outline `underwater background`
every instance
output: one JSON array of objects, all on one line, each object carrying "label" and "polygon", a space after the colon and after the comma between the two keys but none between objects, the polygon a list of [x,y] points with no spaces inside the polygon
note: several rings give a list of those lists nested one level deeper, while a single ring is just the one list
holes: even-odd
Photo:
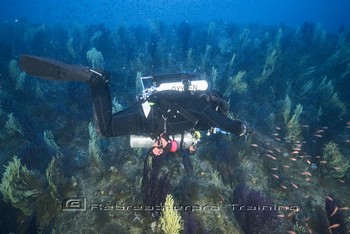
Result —
[{"label": "underwater background", "polygon": [[[271,1],[204,1],[190,0],[78,1],[56,0],[10,1],[1,2],[0,29],[0,186],[0,233],[349,233],[350,223],[350,103],[350,2],[343,0]],[[104,138],[96,134],[93,122],[90,88],[84,83],[48,81],[31,77],[19,69],[18,62],[20,54],[28,54],[55,59],[67,63],[102,68],[109,72],[114,112],[132,105],[140,92],[139,76],[158,73],[195,72],[208,81],[211,89],[219,91],[230,104],[230,115],[246,122],[255,131],[247,139],[225,134],[202,135],[196,154],[185,157],[176,153],[160,158],[147,157],[147,149],[130,149],[128,137]]]}]

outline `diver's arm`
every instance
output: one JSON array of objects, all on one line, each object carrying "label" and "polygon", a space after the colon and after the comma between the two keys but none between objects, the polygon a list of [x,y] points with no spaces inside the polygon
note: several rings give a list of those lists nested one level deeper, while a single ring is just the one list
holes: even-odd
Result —
[{"label": "diver's arm", "polygon": [[215,109],[207,102],[203,99],[199,100],[198,100],[194,103],[188,105],[188,111],[189,111],[199,119],[198,126],[200,128],[208,127],[206,128],[215,127],[220,128],[220,129],[231,133],[239,136],[243,133],[244,129],[244,124],[239,120],[233,120],[229,118],[228,118],[223,114],[220,112],[215,111]]}]

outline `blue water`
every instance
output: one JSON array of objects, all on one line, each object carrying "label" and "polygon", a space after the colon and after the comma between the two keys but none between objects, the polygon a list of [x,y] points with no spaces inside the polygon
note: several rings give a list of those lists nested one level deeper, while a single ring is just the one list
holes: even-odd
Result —
[{"label": "blue water", "polygon": [[230,23],[247,24],[276,25],[283,24],[290,27],[297,27],[306,21],[314,23],[321,23],[326,30],[335,32],[343,25],[350,26],[350,13],[349,15],[350,3],[348,0],[311,0],[305,1],[301,0],[297,1],[289,0],[228,0],[224,1],[204,0],[129,0],[110,1],[108,0],[92,1],[86,0],[77,1],[63,0],[34,0],[30,1],[20,0],[13,1],[7,0],[3,0],[1,4],[1,11],[0,20],[6,20],[11,21],[25,19],[31,22],[51,24],[77,22],[83,24],[97,24],[101,23],[110,27],[115,27],[122,22],[129,25],[138,24],[143,24],[155,19],[164,20],[168,23],[172,23],[184,21],[195,22],[217,21],[217,20]]}]

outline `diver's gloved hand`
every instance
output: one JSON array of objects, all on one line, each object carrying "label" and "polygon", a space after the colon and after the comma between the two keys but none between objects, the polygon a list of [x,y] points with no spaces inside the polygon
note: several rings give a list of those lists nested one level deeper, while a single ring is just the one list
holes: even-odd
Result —
[{"label": "diver's gloved hand", "polygon": [[97,72],[85,66],[68,64],[56,60],[35,56],[22,54],[19,61],[20,68],[28,74],[34,76],[49,80],[70,81],[76,81],[85,82],[89,81],[92,75]]}]

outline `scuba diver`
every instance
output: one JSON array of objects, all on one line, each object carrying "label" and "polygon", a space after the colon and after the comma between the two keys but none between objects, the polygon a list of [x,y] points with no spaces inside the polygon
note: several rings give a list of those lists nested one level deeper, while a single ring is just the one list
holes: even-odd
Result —
[{"label": "scuba diver", "polygon": [[[146,89],[145,86],[143,93],[134,105],[117,113],[112,114],[112,101],[109,86],[109,76],[106,72],[89,68],[84,66],[67,64],[51,59],[28,55],[22,55],[20,58],[20,68],[30,75],[49,80],[70,81],[86,82],[90,86],[92,97],[94,121],[95,127],[99,134],[106,137],[111,137],[127,135],[149,135],[153,141],[153,145],[150,148],[150,153],[154,156],[160,156],[166,153],[176,151],[184,146],[184,133],[193,133],[198,130],[207,130],[214,127],[238,136],[242,136],[250,133],[247,129],[246,125],[237,119],[231,119],[226,116],[228,112],[228,103],[215,93],[206,90],[208,84],[201,90],[191,84],[198,82],[203,85],[202,81],[195,75],[183,73],[178,74],[158,75],[147,77],[152,85]],[[192,152],[195,151],[195,140],[192,144],[187,144],[186,149]],[[181,84],[174,89],[174,85],[169,88],[160,88],[168,83]],[[180,138],[175,140],[175,134],[180,134]]]}]

